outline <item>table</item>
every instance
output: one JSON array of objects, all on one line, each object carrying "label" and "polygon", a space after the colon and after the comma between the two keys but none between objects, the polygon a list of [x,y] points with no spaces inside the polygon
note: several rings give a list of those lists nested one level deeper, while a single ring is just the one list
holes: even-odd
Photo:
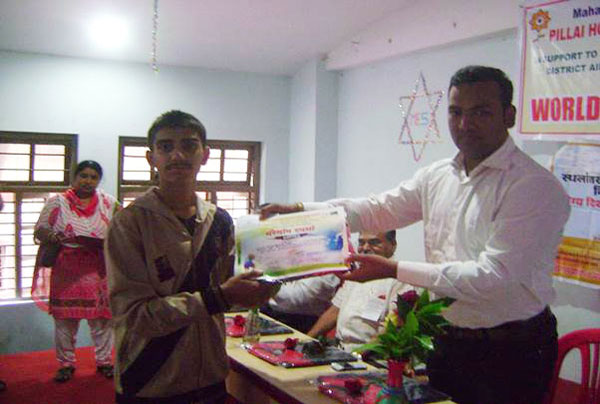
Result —
[{"label": "table", "polygon": [[[320,393],[315,385],[310,383],[319,376],[337,373],[327,365],[299,368],[285,368],[271,364],[252,355],[241,347],[242,338],[227,337],[226,347],[229,358],[231,370],[226,381],[228,392],[238,400],[246,404],[264,404],[269,403],[292,404],[299,404],[303,403],[310,404],[338,404],[340,403]],[[301,341],[306,340],[311,340],[312,338],[294,329],[294,334],[261,336],[261,341],[270,341],[284,339],[288,337],[297,338]],[[366,371],[383,371],[368,364]],[[452,401],[444,401],[439,404],[452,404]],[[262,313],[262,317],[275,321]],[[228,313],[228,315],[243,314],[245,313]]]}]

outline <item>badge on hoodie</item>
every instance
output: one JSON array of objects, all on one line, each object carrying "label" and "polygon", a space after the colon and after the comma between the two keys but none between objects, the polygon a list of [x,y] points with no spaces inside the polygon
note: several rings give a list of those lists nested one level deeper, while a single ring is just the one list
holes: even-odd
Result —
[{"label": "badge on hoodie", "polygon": [[167,255],[154,259],[154,263],[158,273],[158,277],[160,282],[164,282],[168,280],[174,278],[175,274],[170,264]]}]

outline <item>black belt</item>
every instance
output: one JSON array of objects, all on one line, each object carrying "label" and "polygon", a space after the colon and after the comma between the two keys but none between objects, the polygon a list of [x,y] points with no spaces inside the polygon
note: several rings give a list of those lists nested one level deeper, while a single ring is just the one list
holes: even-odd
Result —
[{"label": "black belt", "polygon": [[521,341],[542,336],[546,338],[551,338],[554,332],[548,336],[548,328],[556,328],[556,320],[548,306],[542,312],[528,319],[509,322],[490,328],[478,328],[474,329],[451,326],[445,328],[446,334],[440,337],[442,338],[463,339],[467,340],[510,341]]}]

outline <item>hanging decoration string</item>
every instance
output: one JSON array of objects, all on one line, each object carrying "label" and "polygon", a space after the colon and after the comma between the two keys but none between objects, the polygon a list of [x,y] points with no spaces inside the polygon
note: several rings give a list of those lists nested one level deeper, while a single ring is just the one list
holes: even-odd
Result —
[{"label": "hanging decoration string", "polygon": [[156,73],[158,72],[157,59],[157,43],[158,21],[158,4],[159,0],[154,0],[153,18],[152,41],[151,64],[152,69]]}]

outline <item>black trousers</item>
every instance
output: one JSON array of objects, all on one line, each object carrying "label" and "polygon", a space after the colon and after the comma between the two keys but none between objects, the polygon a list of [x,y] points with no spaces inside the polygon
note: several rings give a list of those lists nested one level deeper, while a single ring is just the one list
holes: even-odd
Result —
[{"label": "black trousers", "polygon": [[537,404],[542,402],[550,381],[557,357],[558,346],[557,342],[556,319],[549,309],[528,320],[508,323],[489,329],[469,330],[453,328],[448,335],[437,338],[434,343],[435,349],[428,361],[427,368],[432,387],[449,394],[454,402],[461,404]]}]

